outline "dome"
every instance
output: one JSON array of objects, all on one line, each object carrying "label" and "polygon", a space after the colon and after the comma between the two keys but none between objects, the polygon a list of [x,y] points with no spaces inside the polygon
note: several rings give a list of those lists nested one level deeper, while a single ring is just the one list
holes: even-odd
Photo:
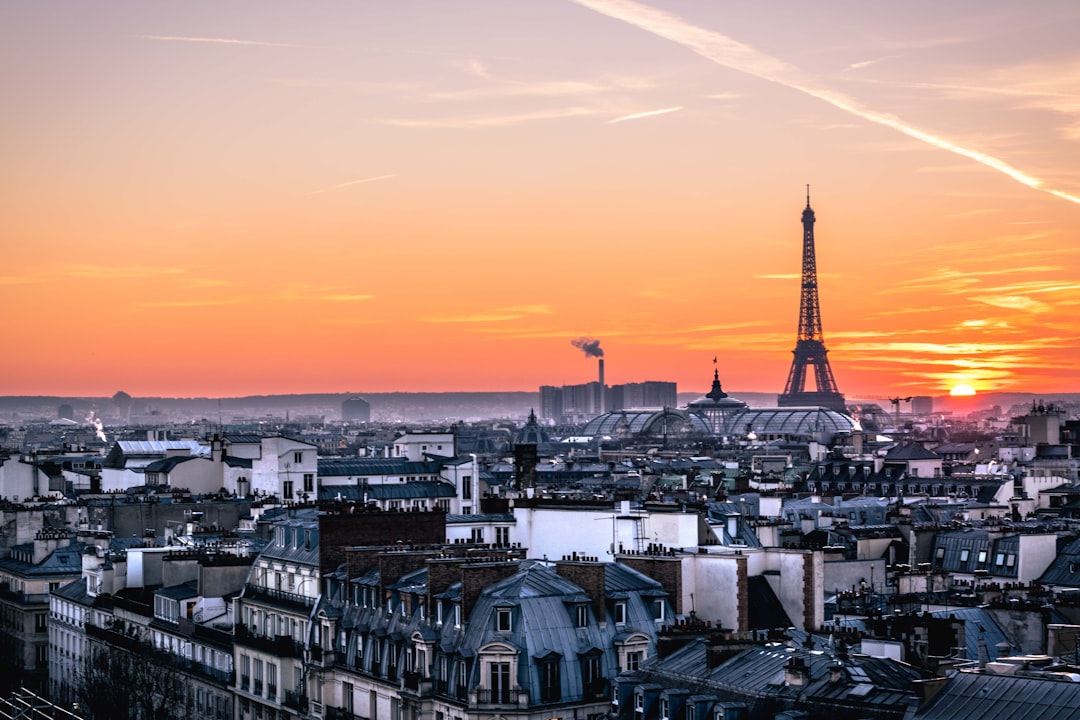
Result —
[{"label": "dome", "polygon": [[758,408],[745,410],[731,417],[731,427],[737,429],[739,434],[746,434],[751,431],[760,436],[771,436],[782,435],[786,436],[826,434],[830,437],[837,433],[850,432],[857,427],[855,420],[841,412],[819,407],[786,407],[784,408]]},{"label": "dome", "polygon": [[699,415],[673,408],[614,411],[598,416],[586,424],[581,434],[592,437],[606,436],[619,437],[659,436],[692,433],[712,434],[708,425]]}]

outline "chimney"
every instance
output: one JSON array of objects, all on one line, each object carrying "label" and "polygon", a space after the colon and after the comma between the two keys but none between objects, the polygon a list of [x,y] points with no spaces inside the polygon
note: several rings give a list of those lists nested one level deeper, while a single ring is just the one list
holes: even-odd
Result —
[{"label": "chimney", "polygon": [[605,565],[601,563],[576,559],[576,555],[569,559],[565,559],[555,564],[557,574],[561,577],[580,587],[590,599],[595,617],[599,622],[605,623],[607,618],[605,585],[606,575]]},{"label": "chimney", "polygon": [[605,406],[605,368],[604,359],[602,356],[598,361],[599,393],[599,407],[598,409],[600,414],[604,413],[607,409]]},{"label": "chimney", "polygon": [[809,668],[806,659],[797,655],[791,658],[785,667],[785,684],[791,686],[800,687],[806,684],[809,679]]}]

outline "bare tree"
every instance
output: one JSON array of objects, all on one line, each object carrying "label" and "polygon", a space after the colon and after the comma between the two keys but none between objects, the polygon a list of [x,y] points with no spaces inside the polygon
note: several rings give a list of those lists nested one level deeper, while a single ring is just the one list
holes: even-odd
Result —
[{"label": "bare tree", "polygon": [[189,686],[179,665],[172,656],[145,643],[139,643],[139,647],[123,648],[113,645],[92,643],[77,690],[81,705],[91,720],[122,717],[138,720],[182,720],[189,716],[190,704]]}]

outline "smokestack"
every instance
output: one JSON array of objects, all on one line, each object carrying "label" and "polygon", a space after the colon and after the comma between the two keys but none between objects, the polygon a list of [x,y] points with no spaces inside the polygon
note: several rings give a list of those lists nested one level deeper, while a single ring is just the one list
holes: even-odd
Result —
[{"label": "smokestack", "polygon": [[605,366],[603,356],[598,361],[599,391],[599,411],[602,415],[606,410],[605,403]]}]

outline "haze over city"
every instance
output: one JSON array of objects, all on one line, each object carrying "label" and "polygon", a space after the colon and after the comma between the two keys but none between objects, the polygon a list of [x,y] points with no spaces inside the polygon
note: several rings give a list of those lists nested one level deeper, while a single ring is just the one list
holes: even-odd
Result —
[{"label": "haze over city", "polygon": [[839,388],[848,395],[941,395],[967,385],[976,393],[1076,389],[1080,260],[1080,7],[1071,2],[705,4],[683,1],[405,2],[321,4],[316,8],[264,3],[7,3],[0,5],[0,87],[4,92],[0,294],[6,351],[0,363],[0,395],[228,396],[271,393],[520,390],[594,380],[596,366],[573,340],[602,343],[609,383],[671,379],[684,391],[707,388],[715,363],[727,389],[778,393],[783,387],[796,337],[806,184],[816,216],[817,266],[825,341]]}]

